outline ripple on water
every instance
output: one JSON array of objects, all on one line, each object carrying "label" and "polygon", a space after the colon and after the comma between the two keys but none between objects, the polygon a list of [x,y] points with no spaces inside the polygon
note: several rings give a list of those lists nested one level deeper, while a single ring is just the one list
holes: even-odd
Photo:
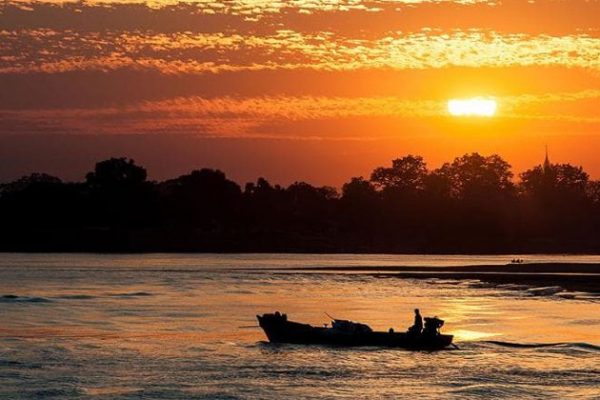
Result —
[{"label": "ripple on water", "polygon": [[37,297],[21,296],[9,294],[10,295],[4,295],[0,297],[0,302],[3,303],[48,303],[52,302],[51,300],[43,297]]},{"label": "ripple on water", "polygon": [[565,352],[586,350],[584,351],[600,352],[600,346],[588,343],[578,342],[550,343],[523,343],[489,340],[476,342],[470,342],[471,345],[477,345],[477,343],[494,345],[497,346],[520,349],[534,349],[555,350],[559,350]]},{"label": "ripple on water", "polygon": [[83,294],[73,294],[69,295],[62,295],[57,297],[61,299],[72,300],[87,300],[94,299],[97,297],[95,296]]},{"label": "ripple on water", "polygon": [[140,291],[136,292],[126,293],[117,293],[111,294],[108,296],[117,297],[126,297],[124,298],[133,297],[142,297],[153,296],[153,294],[148,292]]},{"label": "ripple on water", "polygon": [[[475,384],[468,384],[463,387],[449,390],[449,393],[456,395],[460,395],[470,399],[473,395],[477,398],[489,399],[493,399],[508,398],[506,399],[529,398],[531,395],[531,387],[524,388],[519,386],[503,384],[499,383]],[[537,394],[544,394],[543,390]]]}]

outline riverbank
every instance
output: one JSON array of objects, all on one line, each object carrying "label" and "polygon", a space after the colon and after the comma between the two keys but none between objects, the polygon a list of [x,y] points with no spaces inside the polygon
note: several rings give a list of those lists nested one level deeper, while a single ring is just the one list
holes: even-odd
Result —
[{"label": "riverbank", "polygon": [[338,267],[312,267],[297,269],[302,271],[343,272],[362,272],[380,276],[410,279],[432,279],[477,280],[494,285],[520,285],[530,287],[557,287],[569,291],[588,292],[600,296],[600,264],[566,263],[533,263],[529,264],[479,265],[444,267],[412,266],[396,266],[370,267],[360,266]]}]

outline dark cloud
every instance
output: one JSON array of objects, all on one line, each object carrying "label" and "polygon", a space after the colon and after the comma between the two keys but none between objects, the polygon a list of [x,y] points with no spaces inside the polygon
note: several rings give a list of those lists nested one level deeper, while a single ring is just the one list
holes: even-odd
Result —
[{"label": "dark cloud", "polygon": [[289,29],[303,33],[328,31],[347,36],[378,37],[387,32],[400,30],[404,32],[419,31],[424,27],[446,30],[478,28],[504,32],[536,34],[544,33],[555,35],[571,34],[578,31],[598,30],[597,17],[600,13],[600,2],[583,0],[558,1],[554,0],[538,0],[534,2],[519,0],[505,0],[501,2],[481,2],[473,4],[464,4],[452,2],[428,2],[417,4],[379,2],[365,3],[378,12],[353,9],[346,11],[312,9],[309,15],[298,8],[286,7],[277,12],[263,12],[258,20],[249,20],[247,15],[234,15],[230,13],[203,14],[201,5],[183,3],[156,8],[140,4],[105,3],[95,6],[93,2],[40,3],[34,2],[14,4],[8,3],[0,7],[0,29],[34,29],[43,28],[84,32],[93,32],[123,30],[150,30],[168,33],[187,31],[198,33],[234,32],[244,34],[272,34],[279,29]]},{"label": "dark cloud", "polygon": [[[164,75],[157,71],[139,71],[123,69],[108,73],[96,71],[79,71],[51,74],[38,73],[20,74],[0,74],[0,110],[63,108],[88,108],[112,106],[121,106],[146,100],[153,101],[185,96],[200,96],[208,99],[221,96],[247,97],[285,95],[290,96],[340,96],[347,97],[396,96],[418,98],[473,95],[480,92],[508,95],[518,88],[520,93],[538,93],[580,91],[586,89],[600,89],[600,77],[592,71],[579,68],[546,67],[542,69],[533,67],[491,68],[454,68],[398,71],[390,70],[322,71],[308,70],[247,71],[216,74],[202,74]],[[468,85],[465,89],[465,77],[468,77]],[[510,85],[500,84],[509,81]],[[564,79],[566,72],[569,79]]]}]

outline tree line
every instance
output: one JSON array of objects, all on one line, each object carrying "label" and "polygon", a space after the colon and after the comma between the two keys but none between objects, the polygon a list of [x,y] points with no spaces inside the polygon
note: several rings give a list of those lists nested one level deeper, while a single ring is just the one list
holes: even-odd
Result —
[{"label": "tree line", "polygon": [[600,248],[600,181],[593,181],[581,167],[545,162],[514,177],[510,165],[498,155],[484,156],[472,152],[430,170],[421,156],[409,155],[393,160],[391,165],[376,168],[368,178],[354,176],[339,191],[329,186],[317,187],[305,182],[297,182],[285,187],[273,184],[262,178],[241,187],[219,170],[202,169],[162,182],[149,181],[145,169],[126,157],[99,161],[83,182],[64,182],[53,176],[37,173],[0,185],[0,251],[83,251],[112,252],[161,251],[264,252],[494,253],[513,252],[598,252]]}]

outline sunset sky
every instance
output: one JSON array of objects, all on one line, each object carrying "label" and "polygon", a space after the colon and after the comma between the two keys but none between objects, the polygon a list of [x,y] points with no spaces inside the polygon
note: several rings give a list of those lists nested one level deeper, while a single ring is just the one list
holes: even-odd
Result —
[{"label": "sunset sky", "polygon": [[[513,165],[516,173],[541,162],[548,144],[552,161],[580,164],[595,178],[600,178],[600,0],[289,0],[275,1],[253,0],[92,0],[81,2],[57,0],[4,0],[0,6],[0,182],[36,171],[47,172],[68,180],[80,180],[96,161],[113,156],[129,156],[147,168],[151,179],[169,178],[200,167],[220,168],[240,183],[262,176],[283,185],[299,180],[338,186],[353,176],[368,176],[373,168],[408,153],[423,155],[431,168],[466,152],[498,153]],[[474,97],[495,98],[498,108],[493,117],[456,117],[448,114],[448,100]]]}]

